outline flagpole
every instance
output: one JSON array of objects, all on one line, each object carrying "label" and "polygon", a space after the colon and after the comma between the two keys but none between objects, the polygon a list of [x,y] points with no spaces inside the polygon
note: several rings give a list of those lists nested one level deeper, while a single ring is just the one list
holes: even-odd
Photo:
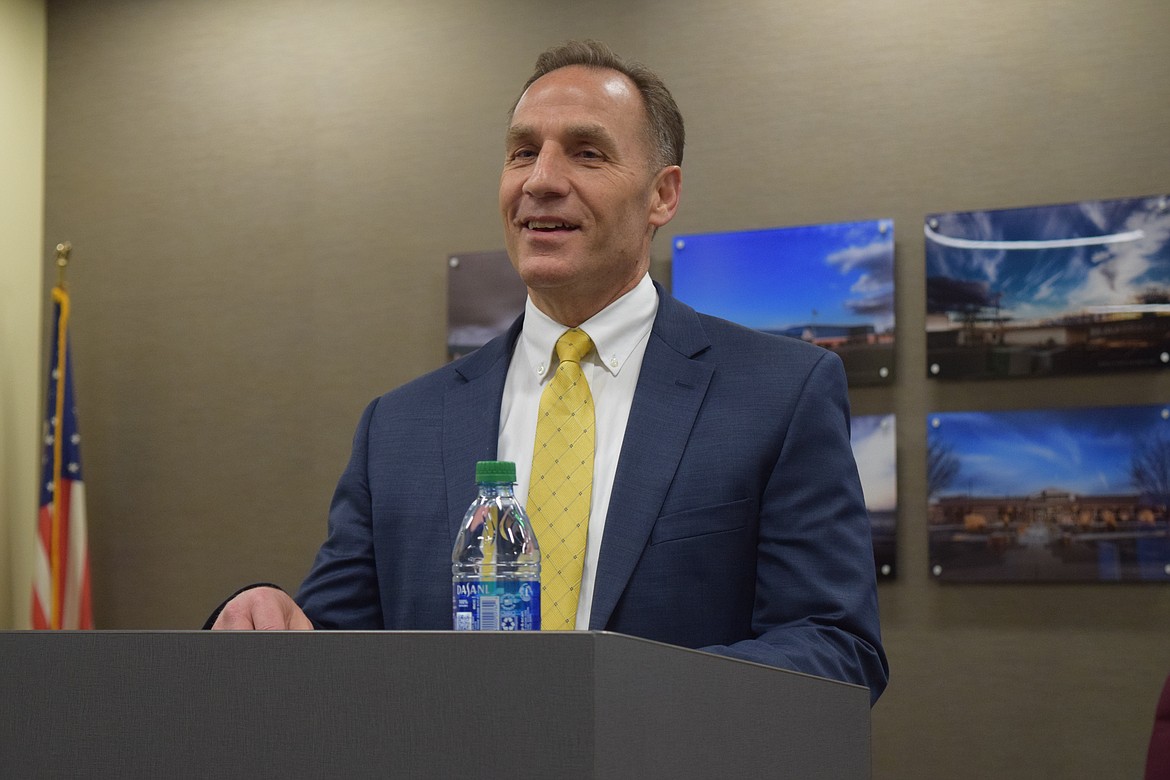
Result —
[{"label": "flagpole", "polygon": [[69,299],[66,290],[65,274],[71,250],[71,243],[67,241],[56,246],[57,283],[52,295],[59,308],[56,381],[54,412],[53,478],[54,482],[50,553],[51,589],[50,626],[54,629],[61,629],[63,624],[64,589],[61,542],[63,521],[62,512],[64,501],[62,494],[64,486],[61,477],[67,349],[67,333],[69,313]]},{"label": "flagpole", "polygon": [[72,362],[69,355],[70,300],[65,278],[72,247],[68,241],[56,245],[57,282],[51,289],[54,328],[45,413],[41,499],[37,516],[38,549],[36,553],[32,600],[32,625],[38,629],[93,629],[83,473],[81,469],[80,443],[72,385]]}]

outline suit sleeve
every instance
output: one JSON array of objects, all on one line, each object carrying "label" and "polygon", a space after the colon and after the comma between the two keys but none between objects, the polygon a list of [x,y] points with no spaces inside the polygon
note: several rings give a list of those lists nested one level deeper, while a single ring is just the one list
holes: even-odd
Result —
[{"label": "suit sleeve", "polygon": [[780,450],[761,497],[752,639],[704,649],[717,653],[867,686],[875,703],[888,682],[888,665],[881,645],[871,531],[849,438],[849,415],[845,375],[838,356],[826,352],[811,369],[802,388]]},{"label": "suit sleeve", "polygon": [[338,483],[330,508],[327,538],[319,550],[312,567],[294,599],[318,629],[374,630],[384,628],[374,554],[370,490],[368,473],[369,430],[378,401],[374,401],[365,410],[358,425],[349,462]]}]

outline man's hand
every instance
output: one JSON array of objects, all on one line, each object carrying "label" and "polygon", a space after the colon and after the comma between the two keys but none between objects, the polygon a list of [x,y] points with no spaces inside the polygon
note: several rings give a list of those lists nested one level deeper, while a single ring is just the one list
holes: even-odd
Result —
[{"label": "man's hand", "polygon": [[226,604],[213,625],[211,630],[313,630],[313,624],[288,594],[276,588],[258,587],[242,592]]}]

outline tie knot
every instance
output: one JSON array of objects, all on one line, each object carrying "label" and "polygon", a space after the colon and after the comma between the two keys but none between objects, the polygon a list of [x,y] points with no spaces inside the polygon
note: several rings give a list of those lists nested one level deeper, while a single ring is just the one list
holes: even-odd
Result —
[{"label": "tie knot", "polygon": [[557,341],[555,349],[559,360],[578,363],[592,351],[593,344],[588,334],[578,328],[573,328],[565,332]]}]

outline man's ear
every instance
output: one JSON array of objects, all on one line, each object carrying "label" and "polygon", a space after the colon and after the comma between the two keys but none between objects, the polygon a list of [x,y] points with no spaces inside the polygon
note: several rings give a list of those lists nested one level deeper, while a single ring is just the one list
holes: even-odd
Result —
[{"label": "man's ear", "polygon": [[678,209],[681,192],[681,181],[682,175],[681,168],[675,165],[665,167],[659,171],[655,178],[651,204],[650,219],[650,224],[656,229],[665,225],[672,219]]}]

